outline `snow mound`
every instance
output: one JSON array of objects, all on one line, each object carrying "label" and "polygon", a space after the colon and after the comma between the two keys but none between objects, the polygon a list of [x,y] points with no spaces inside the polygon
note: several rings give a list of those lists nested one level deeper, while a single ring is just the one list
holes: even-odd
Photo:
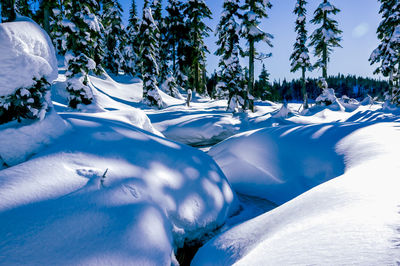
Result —
[{"label": "snow mound", "polygon": [[[364,126],[358,123],[345,123],[343,127],[334,123],[317,125],[295,125],[265,128],[236,135],[210,149],[209,154],[214,158],[225,174],[235,190],[241,193],[266,199],[278,204],[282,204],[317,185],[343,174],[349,163],[348,155],[343,153],[339,148],[341,140]],[[365,147],[360,152],[360,156],[364,154]]]},{"label": "snow mound", "polygon": [[284,103],[280,109],[272,115],[272,118],[286,118],[290,116],[293,116],[294,114],[289,108],[287,104],[288,103]]},{"label": "snow mound", "polygon": [[14,121],[0,126],[0,163],[9,166],[16,165],[27,160],[28,157],[39,151],[45,146],[49,144],[57,138],[64,134],[68,128],[66,123],[60,118],[54,110],[49,112],[43,120],[39,121],[35,121],[28,123],[21,124]]},{"label": "snow mound", "polygon": [[376,103],[375,102],[373,98],[369,95],[367,95],[361,102],[360,104],[364,106],[368,105],[372,105]]},{"label": "snow mound", "polygon": [[176,263],[173,253],[187,241],[196,240],[223,224],[226,218],[236,210],[236,197],[221,170],[209,156],[200,151],[145,132],[124,122],[87,114],[70,113],[61,115],[71,126],[72,130],[47,149],[25,163],[0,171],[0,252],[4,264],[46,264],[63,265],[67,264],[94,265],[170,265]]},{"label": "snow mound", "polygon": [[8,23],[0,23],[0,96],[5,96],[13,94],[18,88],[25,87],[31,87],[35,83],[33,78],[39,79],[44,76],[50,83],[57,78],[58,73],[57,62],[53,45],[47,33],[34,22],[23,17],[24,21],[19,21]]},{"label": "snow mound", "polygon": [[[227,171],[228,164],[223,169],[237,189],[240,181],[243,186],[259,181],[259,185],[252,184],[252,188],[264,193],[264,197],[283,198],[271,188],[276,189],[288,199],[294,196],[291,192],[292,187],[299,192],[298,187],[311,182],[307,179],[314,172],[324,170],[325,174],[319,176],[319,182],[324,182],[325,178],[339,176],[312,189],[272,211],[245,222],[216,237],[200,249],[193,260],[192,265],[298,265],[395,265],[400,259],[399,239],[400,201],[398,172],[400,168],[400,164],[397,159],[400,155],[400,139],[399,123],[366,123],[362,126],[353,124],[300,127],[286,128],[286,131],[265,129],[232,139],[219,146],[217,156],[222,156],[221,145],[231,150],[246,146],[247,158],[253,159],[268,155],[268,159],[257,159],[252,167],[240,157],[236,161],[235,169],[241,172],[233,175],[234,170]],[[304,170],[311,171],[290,180],[286,174]],[[238,175],[250,171],[251,178],[247,181]],[[334,164],[342,164],[339,172],[334,172]],[[233,153],[226,152],[222,159],[227,160]],[[308,145],[313,138],[320,140],[312,146]],[[284,188],[287,181],[293,186]],[[256,139],[259,146],[255,147]],[[241,155],[236,151],[235,156]],[[259,176],[255,176],[256,170]]]}]

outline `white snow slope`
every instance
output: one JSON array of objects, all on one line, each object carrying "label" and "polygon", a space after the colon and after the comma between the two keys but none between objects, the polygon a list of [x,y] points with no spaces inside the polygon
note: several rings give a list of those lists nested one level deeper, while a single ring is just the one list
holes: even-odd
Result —
[{"label": "white snow slope", "polygon": [[220,165],[235,189],[241,192],[265,198],[277,203],[286,203],[269,212],[241,224],[216,237],[200,249],[193,260],[192,265],[394,265],[400,263],[400,181],[399,177],[400,165],[400,123],[398,118],[391,122],[350,123],[266,128],[233,137],[211,149],[210,153]]},{"label": "white snow slope", "polygon": [[10,23],[0,23],[0,96],[4,96],[12,94],[19,88],[32,86],[34,84],[33,77],[40,79],[45,76],[50,83],[57,78],[57,63],[53,46],[46,32],[42,29],[34,22],[28,18],[20,17],[18,21]]},{"label": "white snow slope", "polygon": [[49,147],[26,162],[0,171],[0,264],[63,265],[67,264],[82,265],[170,265],[174,260],[173,251],[185,241],[201,238],[203,234],[221,225],[230,213],[235,210],[235,196],[220,169],[209,156],[192,148],[178,144],[148,133],[126,123],[105,118],[72,113],[61,115],[71,126],[71,132],[61,137]]}]

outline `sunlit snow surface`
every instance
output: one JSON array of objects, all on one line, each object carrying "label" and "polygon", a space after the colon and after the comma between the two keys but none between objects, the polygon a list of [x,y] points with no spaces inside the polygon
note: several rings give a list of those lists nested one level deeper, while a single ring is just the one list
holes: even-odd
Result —
[{"label": "sunlit snow surface", "polygon": [[[193,265],[227,265],[237,263],[241,265],[395,265],[400,262],[400,180],[398,176],[400,168],[400,117],[398,111],[390,112],[382,110],[382,105],[367,99],[360,104],[346,103],[339,99],[340,108],[314,106],[307,112],[298,104],[281,105],[269,102],[256,102],[256,113],[226,113],[226,101],[195,97],[190,107],[185,107],[185,100],[173,98],[160,91],[167,108],[160,110],[141,104],[142,86],[139,80],[122,77],[89,77],[95,103],[76,110],[68,109],[63,68],[52,88],[54,109],[42,122],[10,123],[0,127],[1,144],[0,153],[4,165],[0,173],[0,265],[30,264],[37,265],[176,265],[175,250],[191,241],[205,241],[207,235],[216,235],[195,256]],[[178,142],[198,146],[213,146],[207,154]],[[241,206],[238,210],[238,196],[231,188],[239,192]]]}]

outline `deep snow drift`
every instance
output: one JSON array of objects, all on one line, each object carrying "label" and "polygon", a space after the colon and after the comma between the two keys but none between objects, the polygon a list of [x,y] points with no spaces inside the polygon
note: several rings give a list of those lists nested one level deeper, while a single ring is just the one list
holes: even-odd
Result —
[{"label": "deep snow drift", "polygon": [[118,121],[72,113],[61,115],[71,125],[71,131],[60,138],[48,148],[26,162],[0,172],[0,256],[2,264],[15,264],[28,262],[32,264],[120,264],[146,265],[148,264],[169,265],[174,261],[173,249],[182,246],[184,242],[200,238],[207,232],[220,226],[236,208],[235,196],[221,171],[209,156],[192,148],[172,142],[158,136],[149,134],[131,125]]},{"label": "deep snow drift", "polygon": [[[213,148],[210,152],[220,165],[235,189],[280,203],[295,198],[270,212],[243,223],[216,237],[199,250],[193,261],[193,265],[229,265],[235,263],[239,265],[307,265],[311,264],[326,265],[394,265],[400,261],[399,239],[400,209],[400,180],[398,176],[400,165],[398,159],[400,155],[400,122],[381,123],[371,122],[369,123],[351,123],[269,128],[243,134],[230,139]],[[309,190],[310,188],[337,176],[339,177]]]}]

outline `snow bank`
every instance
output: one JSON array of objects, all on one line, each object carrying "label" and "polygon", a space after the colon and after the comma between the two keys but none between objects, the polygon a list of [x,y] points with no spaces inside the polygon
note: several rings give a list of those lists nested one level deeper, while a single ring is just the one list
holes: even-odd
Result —
[{"label": "snow bank", "polygon": [[23,124],[13,122],[0,126],[0,163],[9,166],[16,165],[27,160],[28,157],[37,152],[57,138],[64,134],[67,129],[67,124],[59,117],[55,111],[48,113],[44,119],[40,121],[31,122]]},{"label": "snow bank", "polygon": [[46,32],[39,27],[36,23],[23,17],[24,20],[8,23],[0,23],[0,96],[6,96],[14,93],[18,88],[25,87],[30,87],[35,83],[33,78],[41,79],[44,76],[50,82],[57,78],[58,73],[57,64],[54,48],[50,39]]},{"label": "snow bank", "polygon": [[[223,169],[238,190],[242,186],[258,191],[257,195],[282,201],[291,198],[302,191],[298,187],[306,187],[313,183],[321,182],[331,177],[338,177],[312,189],[272,211],[241,224],[216,237],[201,248],[192,261],[192,265],[280,265],[394,265],[400,261],[399,239],[400,203],[400,181],[398,174],[400,167],[398,160],[400,153],[400,139],[399,123],[382,123],[366,124],[362,126],[354,124],[295,127],[280,129],[265,129],[228,140],[210,152],[223,164]],[[235,163],[227,164],[231,157],[236,156]],[[313,139],[318,140],[311,146]],[[298,193],[291,193],[292,188]]]},{"label": "snow bank", "polygon": [[176,248],[182,246],[184,242],[200,238],[206,233],[220,226],[236,208],[236,197],[220,169],[209,156],[197,150],[145,132],[124,122],[87,114],[61,114],[72,126],[71,133],[64,136],[46,150],[36,155],[30,160],[22,164],[0,171],[0,256],[5,264],[30,264],[133,265],[170,265],[176,263],[173,253]]}]

